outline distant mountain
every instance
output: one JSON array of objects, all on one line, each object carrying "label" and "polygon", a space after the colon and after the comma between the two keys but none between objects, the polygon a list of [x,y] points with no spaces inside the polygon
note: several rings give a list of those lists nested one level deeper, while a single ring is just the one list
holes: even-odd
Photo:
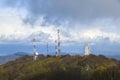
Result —
[{"label": "distant mountain", "polygon": [[11,61],[5,64],[1,65],[0,66],[0,80],[120,80],[120,61],[119,61],[115,59],[108,58],[102,55],[97,56],[92,54],[88,56],[81,56],[77,55],[73,56],[67,55],[55,57],[56,56],[50,56],[39,55],[37,60],[35,61],[34,62],[32,56],[26,56],[19,58],[14,61]]},{"label": "distant mountain", "polygon": [[22,57],[26,55],[28,55],[28,53],[22,52],[18,52],[10,55],[3,56],[0,56],[0,64],[3,64],[9,61],[12,61],[18,58]]},{"label": "distant mountain", "polygon": [[24,56],[29,55],[28,53],[22,52],[19,52],[12,54],[16,56],[22,56],[20,57]]},{"label": "distant mountain", "polygon": [[114,58],[118,60],[120,60],[120,55],[105,55],[110,58]]}]

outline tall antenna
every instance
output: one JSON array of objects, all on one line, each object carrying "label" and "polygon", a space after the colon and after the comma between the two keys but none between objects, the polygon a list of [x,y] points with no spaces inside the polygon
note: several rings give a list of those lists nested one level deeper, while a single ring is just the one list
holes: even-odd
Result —
[{"label": "tall antenna", "polygon": [[90,48],[87,42],[85,45],[85,56],[91,55],[90,54]]},{"label": "tall antenna", "polygon": [[56,56],[60,56],[61,52],[60,47],[60,30],[58,28],[57,32],[58,36],[58,40],[56,41],[57,45],[57,52]]},{"label": "tall antenna", "polygon": [[49,50],[48,47],[49,49],[48,43],[47,41],[47,55]]},{"label": "tall antenna", "polygon": [[33,60],[37,60],[38,54],[36,44],[36,39],[34,37],[33,41],[34,53]]},{"label": "tall antenna", "polygon": [[55,40],[55,51],[56,57],[58,52],[57,47],[57,40]]}]

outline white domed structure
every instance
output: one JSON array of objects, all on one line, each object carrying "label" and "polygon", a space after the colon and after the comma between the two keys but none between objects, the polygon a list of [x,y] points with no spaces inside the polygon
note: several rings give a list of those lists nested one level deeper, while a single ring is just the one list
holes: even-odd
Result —
[{"label": "white domed structure", "polygon": [[85,46],[85,54],[84,52],[85,56],[91,55],[90,54],[90,48],[88,44],[88,42]]},{"label": "white domed structure", "polygon": [[39,54],[40,53],[36,52],[34,54],[34,60],[37,60],[37,58]]}]

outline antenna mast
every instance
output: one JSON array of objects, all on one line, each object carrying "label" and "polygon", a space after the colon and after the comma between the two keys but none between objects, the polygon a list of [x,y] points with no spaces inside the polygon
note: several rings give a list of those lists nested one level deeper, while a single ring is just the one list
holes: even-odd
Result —
[{"label": "antenna mast", "polygon": [[57,40],[55,40],[55,51],[56,57],[58,52],[57,47]]},{"label": "antenna mast", "polygon": [[47,43],[47,55],[49,50],[48,47],[49,49],[48,45],[48,41]]},{"label": "antenna mast", "polygon": [[33,41],[34,53],[33,60],[37,60],[38,54],[36,44],[36,39],[34,37]]},{"label": "antenna mast", "polygon": [[55,41],[56,44],[57,42],[56,51],[56,56],[60,56],[61,52],[60,47],[60,30],[58,28],[57,32],[58,36],[58,40]]}]

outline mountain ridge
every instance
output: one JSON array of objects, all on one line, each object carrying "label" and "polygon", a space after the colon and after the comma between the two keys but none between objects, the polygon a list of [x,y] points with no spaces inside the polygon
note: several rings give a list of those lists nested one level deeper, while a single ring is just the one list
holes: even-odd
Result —
[{"label": "mountain ridge", "polygon": [[79,55],[73,56],[67,55],[55,57],[56,56],[49,56],[39,55],[37,60],[35,61],[34,61],[32,56],[29,56],[27,55],[19,58],[14,61],[11,61],[7,63],[0,66],[1,68],[2,70],[0,71],[1,73],[0,74],[3,75],[3,73],[2,72],[4,72],[5,75],[1,77],[2,79],[0,80],[119,80],[120,78],[120,61],[115,59],[108,58],[102,55],[97,56],[92,54],[88,56],[77,56]]},{"label": "mountain ridge", "polygon": [[[31,56],[31,54],[24,52],[16,52],[16,53],[8,55],[0,56],[0,64],[5,64],[5,63],[10,61],[14,61],[14,60],[27,55]],[[104,55],[107,56],[109,58],[114,58],[115,59],[120,60],[120,55]],[[71,55],[67,53],[66,53],[61,54],[64,55]],[[50,56],[55,56],[53,54]],[[77,54],[75,55],[79,55],[79,56],[81,55]],[[47,56],[47,55],[46,54],[46,56]],[[73,56],[74,56],[74,55],[73,54]],[[82,54],[82,56],[83,56],[83,55]]]}]

